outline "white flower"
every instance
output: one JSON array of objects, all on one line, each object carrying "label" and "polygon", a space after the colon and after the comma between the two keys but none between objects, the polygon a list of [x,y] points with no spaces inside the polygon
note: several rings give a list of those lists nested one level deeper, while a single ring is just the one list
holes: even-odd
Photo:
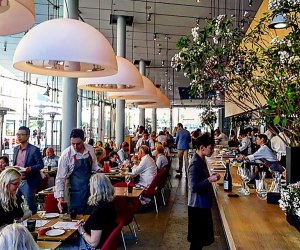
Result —
[{"label": "white flower", "polygon": [[218,44],[218,39],[215,37],[213,37],[213,42],[216,44]]}]

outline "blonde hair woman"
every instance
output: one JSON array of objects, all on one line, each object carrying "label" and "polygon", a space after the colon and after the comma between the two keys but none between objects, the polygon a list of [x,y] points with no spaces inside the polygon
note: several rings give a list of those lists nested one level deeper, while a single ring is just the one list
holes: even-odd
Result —
[{"label": "blonde hair woman", "polygon": [[12,224],[8,225],[1,230],[0,239],[0,249],[13,250],[19,249],[34,250],[38,250],[39,248],[29,231],[23,225],[14,223],[15,224]]},{"label": "blonde hair woman", "polygon": [[0,226],[13,223],[14,219],[23,217],[24,214],[21,205],[23,201],[22,198],[16,196],[16,193],[21,182],[21,175],[19,171],[14,168],[6,168],[0,175]]},{"label": "blonde hair woman", "polygon": [[78,226],[78,230],[81,236],[82,236],[79,241],[71,246],[63,246],[62,249],[80,249],[101,248],[103,244],[113,230],[116,226],[116,214],[115,209],[113,204],[114,194],[114,189],[108,177],[103,174],[97,173],[90,178],[90,196],[88,199],[88,203],[92,208],[92,212],[90,216],[86,222],[80,221]]}]

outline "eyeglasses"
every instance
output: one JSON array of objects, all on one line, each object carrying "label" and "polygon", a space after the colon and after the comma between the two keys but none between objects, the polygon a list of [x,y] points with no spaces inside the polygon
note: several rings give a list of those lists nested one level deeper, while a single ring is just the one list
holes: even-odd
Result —
[{"label": "eyeglasses", "polygon": [[20,182],[18,181],[16,182],[10,182],[11,185],[18,186],[20,185]]},{"label": "eyeglasses", "polygon": [[27,136],[28,134],[21,133],[17,133],[16,136]]}]

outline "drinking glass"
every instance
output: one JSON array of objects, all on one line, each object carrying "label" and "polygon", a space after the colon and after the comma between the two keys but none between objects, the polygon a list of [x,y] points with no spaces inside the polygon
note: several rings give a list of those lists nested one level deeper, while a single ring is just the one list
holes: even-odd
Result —
[{"label": "drinking glass", "polygon": [[266,172],[262,171],[264,172],[259,172],[259,180],[257,180],[256,190],[257,196],[260,199],[265,200],[267,198],[267,194],[265,182],[265,178]]},{"label": "drinking glass", "polygon": [[248,168],[246,168],[245,164],[240,165],[238,168],[237,174],[239,175],[241,181],[242,187],[238,189],[239,194],[244,195],[249,195],[250,193],[248,186],[246,185],[250,180],[250,172]]},{"label": "drinking glass", "polygon": [[46,211],[38,211],[37,214],[41,219],[43,219],[45,215]]},{"label": "drinking glass", "polygon": [[125,193],[128,194],[128,187],[131,181],[131,176],[130,175],[126,175],[125,177],[125,181],[127,186],[127,189]]}]

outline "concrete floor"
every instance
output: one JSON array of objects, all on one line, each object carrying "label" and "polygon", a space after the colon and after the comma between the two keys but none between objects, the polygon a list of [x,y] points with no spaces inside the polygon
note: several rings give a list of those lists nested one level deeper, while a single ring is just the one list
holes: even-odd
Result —
[{"label": "concrete floor", "polygon": [[[146,211],[137,214],[136,217],[141,229],[137,234],[139,239],[137,243],[131,240],[126,240],[127,249],[141,249],[146,250],[159,249],[163,250],[168,249],[182,250],[189,249],[189,244],[187,240],[187,193],[186,178],[178,179],[175,178],[175,170],[177,167],[177,158],[174,158],[172,165],[172,191],[165,194],[167,206],[162,206],[162,202],[158,200],[159,206],[159,213],[156,214],[154,206]],[[202,249],[209,250],[213,249],[222,250],[228,249],[222,227],[217,207],[215,204],[213,211],[213,215],[215,235],[215,242],[210,246]],[[128,229],[124,228],[123,232],[127,235],[131,234]],[[124,248],[120,245],[119,250]]]}]

